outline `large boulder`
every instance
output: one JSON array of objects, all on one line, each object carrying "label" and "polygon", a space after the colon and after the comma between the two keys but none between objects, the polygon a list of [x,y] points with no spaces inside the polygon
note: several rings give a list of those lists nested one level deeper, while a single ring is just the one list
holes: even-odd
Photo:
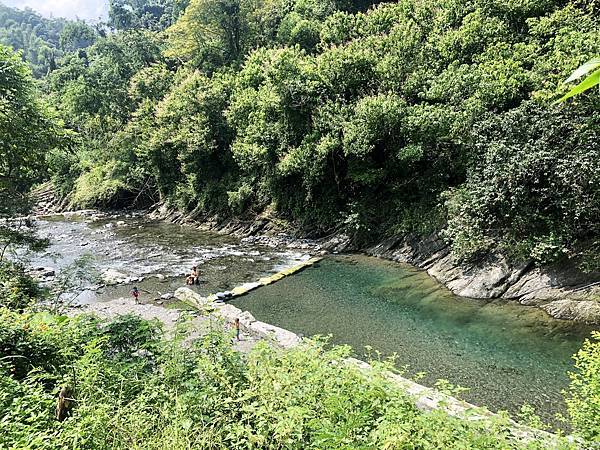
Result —
[{"label": "large boulder", "polygon": [[183,287],[176,290],[174,294],[175,298],[181,301],[199,309],[202,310],[210,309],[212,306],[212,302],[208,299],[188,288]]}]

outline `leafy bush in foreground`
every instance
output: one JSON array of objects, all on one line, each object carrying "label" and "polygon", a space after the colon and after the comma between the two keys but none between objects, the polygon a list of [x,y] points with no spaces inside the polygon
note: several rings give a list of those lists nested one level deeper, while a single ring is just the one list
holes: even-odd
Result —
[{"label": "leafy bush in foreground", "polygon": [[[24,315],[1,310],[0,336],[3,355],[0,361],[0,448],[84,448],[88,449],[141,448],[275,448],[306,449],[373,448],[396,449],[473,448],[502,449],[519,447],[509,436],[505,422],[486,426],[452,418],[441,412],[428,414],[420,412],[401,389],[387,380],[384,374],[385,364],[379,365],[368,374],[343,362],[349,352],[348,348],[325,349],[323,343],[311,342],[300,348],[283,352],[261,344],[245,357],[232,349],[229,337],[221,333],[207,335],[189,349],[181,344],[187,334],[180,329],[175,339],[165,340],[156,333],[156,327],[134,317],[121,318],[111,325],[88,317],[68,318],[45,315]],[[55,398],[60,386],[67,384],[74,388],[75,406],[70,416],[62,423],[54,419]],[[27,358],[14,372],[20,355]],[[532,448],[543,448],[542,444],[532,443]]]},{"label": "leafy bush in foreground", "polygon": [[600,332],[594,332],[591,339],[586,341],[581,349],[575,356],[577,372],[571,374],[571,382],[569,396],[566,400],[574,429],[582,436],[590,442],[600,442]]},{"label": "leafy bush in foreground", "polygon": [[28,276],[24,274],[24,268],[20,265],[5,261],[0,261],[0,307],[4,307],[12,309],[22,309],[28,306],[37,298],[41,295],[40,289],[34,281]]}]

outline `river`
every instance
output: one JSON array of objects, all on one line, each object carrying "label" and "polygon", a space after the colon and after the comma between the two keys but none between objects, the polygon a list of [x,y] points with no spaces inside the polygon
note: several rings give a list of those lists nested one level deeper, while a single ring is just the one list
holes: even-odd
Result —
[{"label": "river", "polygon": [[[432,385],[440,378],[469,389],[461,396],[466,400],[494,411],[507,410],[514,415],[524,403],[531,404],[545,421],[557,425],[555,414],[566,412],[561,391],[568,386],[568,372],[573,367],[571,358],[591,331],[590,327],[551,318],[539,309],[505,301],[484,301],[457,297],[426,274],[409,266],[361,255],[330,255],[314,267],[232,301],[235,305],[254,314],[258,319],[307,336],[331,335],[331,343],[352,345],[356,356],[364,357],[367,345],[384,358],[395,355],[397,365],[408,376],[420,375],[422,384]],[[86,253],[94,257],[94,271],[100,274],[112,269],[135,279],[123,284],[82,291],[79,303],[109,300],[127,295],[133,284],[141,287],[143,300],[152,301],[182,285],[183,276],[193,264],[200,267],[204,283],[196,289],[203,294],[226,290],[292,265],[309,257],[298,250],[249,244],[231,237],[166,223],[148,221],[141,217],[94,219],[87,217],[74,217],[68,220],[60,219],[39,221],[40,233],[53,241],[48,251],[33,258],[32,265],[63,268]]]}]

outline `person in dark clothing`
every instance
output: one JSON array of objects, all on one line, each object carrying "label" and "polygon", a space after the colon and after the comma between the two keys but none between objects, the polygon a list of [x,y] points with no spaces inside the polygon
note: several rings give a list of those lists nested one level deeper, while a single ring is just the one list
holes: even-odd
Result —
[{"label": "person in dark clothing", "polygon": [[131,294],[134,298],[136,304],[139,303],[140,292],[138,288],[135,285],[131,291]]}]

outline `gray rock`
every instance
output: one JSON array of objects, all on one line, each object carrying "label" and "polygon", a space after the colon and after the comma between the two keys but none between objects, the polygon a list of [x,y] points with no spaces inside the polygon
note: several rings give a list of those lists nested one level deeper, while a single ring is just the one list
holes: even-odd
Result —
[{"label": "gray rock", "polygon": [[56,271],[54,268],[48,267],[40,267],[36,269],[37,275],[44,278],[48,278],[53,277],[56,275]]},{"label": "gray rock", "polygon": [[207,298],[203,297],[192,290],[188,288],[183,287],[176,290],[174,294],[174,297],[184,302],[192,305],[200,309],[205,309],[211,307],[211,302]]},{"label": "gray rock", "polygon": [[163,300],[170,300],[174,298],[175,297],[173,293],[166,293],[162,295],[161,295],[160,299]]},{"label": "gray rock", "polygon": [[298,345],[301,340],[298,335],[292,332],[260,321],[257,321],[250,324],[248,328],[253,333],[261,337],[272,341],[282,348],[292,348]]},{"label": "gray rock", "polygon": [[[368,254],[400,262],[408,263],[426,270],[433,277],[449,288],[455,294],[466,297],[488,299],[498,298],[515,299],[524,305],[539,306],[550,300],[593,301],[579,306],[569,303],[557,303],[546,305],[545,310],[556,317],[567,318],[591,323],[596,310],[594,302],[600,295],[600,289],[589,288],[598,280],[599,274],[584,274],[572,264],[557,268],[534,268],[531,262],[512,264],[500,255],[489,255],[486,259],[475,264],[465,264],[453,258],[446,242],[438,236],[434,234],[425,239],[415,236],[394,236],[366,250]],[[337,236],[323,242],[323,247],[336,253],[342,247],[343,237]],[[596,320],[600,322],[600,312]]]},{"label": "gray rock", "polygon": [[561,299],[563,300],[556,300],[541,306],[548,314],[555,318],[571,320],[592,324],[600,324],[600,303],[595,301],[577,300]]},{"label": "gray rock", "polygon": [[118,271],[114,269],[108,269],[102,274],[102,278],[107,285],[111,285],[118,284],[125,282],[129,278],[127,274]]}]

